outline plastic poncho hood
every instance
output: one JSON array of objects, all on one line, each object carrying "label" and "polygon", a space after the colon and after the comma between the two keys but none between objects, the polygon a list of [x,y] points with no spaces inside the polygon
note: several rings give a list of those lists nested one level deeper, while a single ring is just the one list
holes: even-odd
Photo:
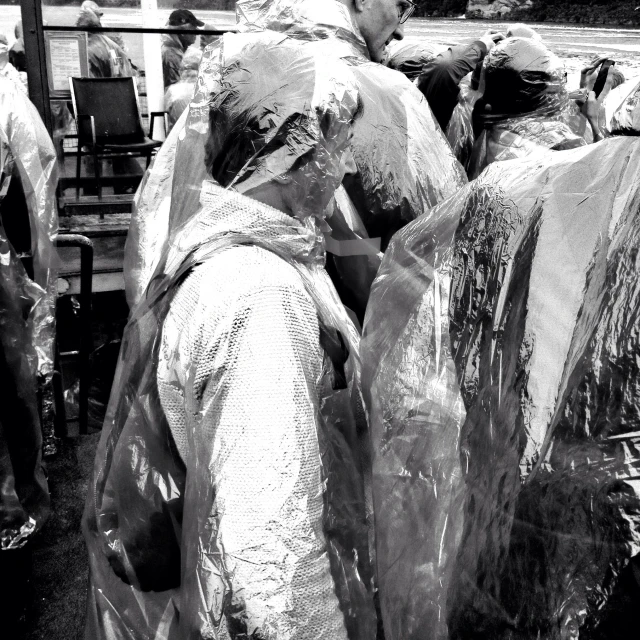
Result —
[{"label": "plastic poncho hood", "polygon": [[250,0],[239,0],[236,4],[237,23],[240,29],[250,30],[255,29],[283,32],[293,36],[300,35],[305,38],[323,39],[334,36],[347,40],[355,46],[362,53],[368,56],[365,42],[346,5],[338,0]]},{"label": "plastic poncho hood", "polygon": [[491,50],[484,62],[485,81],[484,102],[491,105],[491,113],[484,117],[491,123],[507,117],[523,116],[534,112],[538,115],[553,115],[565,108],[569,99],[566,90],[566,73],[562,61],[539,41],[521,37],[513,37],[505,40]]},{"label": "plastic poncho hood", "polygon": [[593,136],[588,123],[576,103],[570,100],[566,88],[566,74],[560,60],[541,42],[527,38],[509,38],[496,46],[486,58],[484,64],[485,89],[483,97],[475,103],[473,115],[474,126],[477,136],[469,163],[469,178],[476,178],[486,166],[494,162],[544,153],[548,150],[564,150],[582,146],[592,141]]},{"label": "plastic poncho hood", "polygon": [[[205,143],[212,138],[209,123],[212,99],[219,102],[221,88],[228,85],[224,75],[241,76],[241,71],[232,67],[244,59],[251,60],[254,76],[266,73],[256,54],[280,47],[291,53],[291,60],[280,60],[292,80],[297,77],[297,56],[317,59],[320,79],[323,74],[354,75],[362,114],[356,119],[351,147],[359,174],[349,185],[349,195],[370,236],[384,246],[395,230],[459,188],[466,179],[436,125],[426,102],[416,87],[400,74],[369,61],[343,4],[331,1],[326,3],[304,2],[243,2],[238,5],[240,24],[253,25],[246,33],[226,35],[206,49],[200,68],[196,91],[188,112],[176,125],[137,195],[136,213],[128,240],[125,261],[125,277],[128,300],[136,300],[146,285],[156,246],[165,242],[172,228],[197,211],[200,187],[207,174],[205,163]],[[309,16],[309,29],[288,28],[289,23],[301,24],[299,15]],[[337,99],[346,94],[339,79],[334,83]],[[279,16],[298,16],[280,26]],[[283,168],[296,159],[287,151]],[[286,105],[280,104],[277,110],[287,109]],[[318,16],[318,3],[323,8]]]}]

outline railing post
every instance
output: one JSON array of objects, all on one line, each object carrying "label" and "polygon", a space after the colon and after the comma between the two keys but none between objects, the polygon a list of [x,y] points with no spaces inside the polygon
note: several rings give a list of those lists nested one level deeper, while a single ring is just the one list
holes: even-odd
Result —
[{"label": "railing post", "polygon": [[21,10],[23,29],[28,81],[29,97],[36,107],[50,135],[53,135],[53,121],[50,100],[46,61],[46,54],[44,40],[42,10],[42,0],[21,0]]}]

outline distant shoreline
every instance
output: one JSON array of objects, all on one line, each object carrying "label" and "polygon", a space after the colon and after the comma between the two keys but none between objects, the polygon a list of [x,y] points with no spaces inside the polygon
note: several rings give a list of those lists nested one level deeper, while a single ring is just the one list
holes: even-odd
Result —
[{"label": "distant shoreline", "polygon": [[[557,17],[547,15],[543,20],[534,7],[533,9],[518,9],[504,16],[492,18],[474,15],[468,17],[435,15],[422,15],[420,11],[416,12],[416,17],[429,20],[438,21],[464,20],[493,23],[524,22],[534,24],[554,24],[573,27],[614,28],[640,29],[640,10],[631,17],[627,14],[622,20],[613,20],[602,22],[591,21],[587,19],[573,20],[564,15]],[[205,10],[222,11],[229,10],[233,11],[235,3],[231,0],[192,0],[189,4],[192,10]],[[113,0],[109,2],[105,2],[103,6],[110,9],[124,8],[133,9],[139,9],[139,0]],[[46,7],[65,7],[80,6],[82,0],[49,0],[42,3]],[[169,9],[174,7],[176,3],[174,0],[158,0],[159,9]],[[20,0],[0,0],[0,5],[11,6],[20,6]]]}]

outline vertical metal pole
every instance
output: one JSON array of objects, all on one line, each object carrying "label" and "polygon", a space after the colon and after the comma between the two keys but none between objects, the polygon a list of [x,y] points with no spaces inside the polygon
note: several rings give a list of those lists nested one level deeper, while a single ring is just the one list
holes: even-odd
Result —
[{"label": "vertical metal pole", "polygon": [[29,95],[31,100],[36,107],[50,135],[53,135],[53,122],[51,110],[47,73],[46,56],[44,41],[42,11],[42,0],[21,0],[21,10],[27,68]]},{"label": "vertical metal pole", "polygon": [[[143,34],[143,46],[145,65],[145,73],[148,113],[164,111],[164,89],[161,48],[161,34]],[[144,27],[156,27],[163,26],[159,23],[157,0],[141,0],[141,8]],[[154,127],[154,140],[164,140],[166,135],[163,121]]]}]

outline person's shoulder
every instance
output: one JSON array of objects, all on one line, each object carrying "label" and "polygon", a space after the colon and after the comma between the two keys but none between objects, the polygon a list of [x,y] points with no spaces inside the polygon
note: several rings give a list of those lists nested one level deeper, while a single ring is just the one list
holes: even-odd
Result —
[{"label": "person's shoulder", "polygon": [[295,267],[271,251],[261,247],[241,245],[229,248],[218,253],[194,269],[201,275],[202,286],[211,286],[226,289],[235,297],[252,295],[266,288],[286,290],[294,289],[306,293],[302,279]]}]

